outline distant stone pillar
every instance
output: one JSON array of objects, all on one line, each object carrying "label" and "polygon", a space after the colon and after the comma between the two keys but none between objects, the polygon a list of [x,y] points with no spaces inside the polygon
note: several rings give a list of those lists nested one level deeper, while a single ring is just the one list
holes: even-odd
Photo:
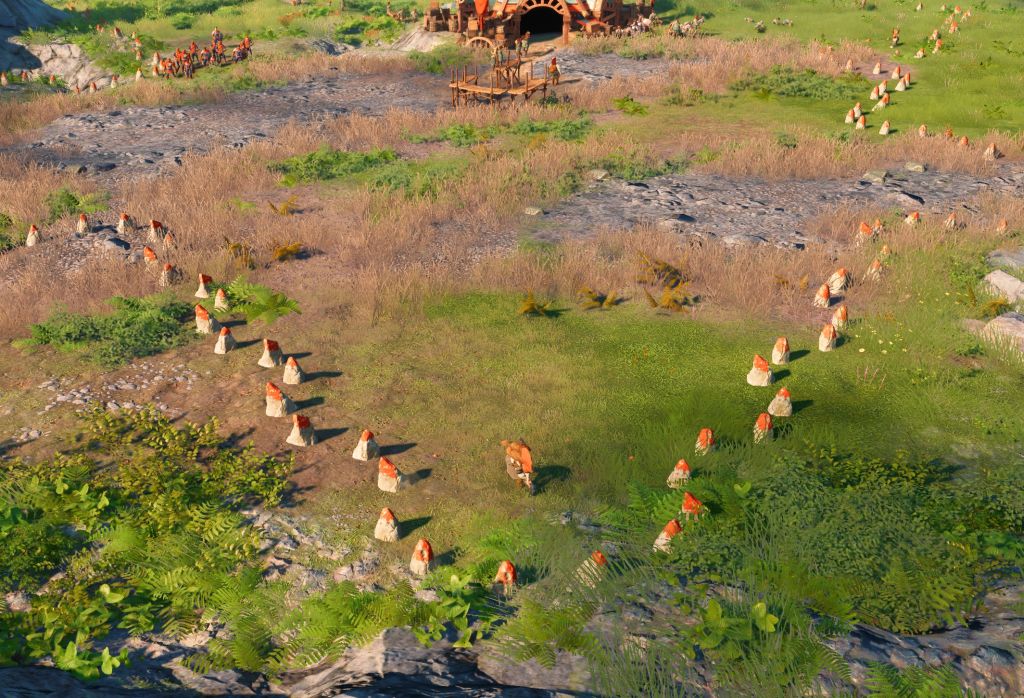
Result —
[{"label": "distant stone pillar", "polygon": [[568,46],[569,42],[571,22],[570,17],[568,13],[563,15],[562,39],[564,45]]}]

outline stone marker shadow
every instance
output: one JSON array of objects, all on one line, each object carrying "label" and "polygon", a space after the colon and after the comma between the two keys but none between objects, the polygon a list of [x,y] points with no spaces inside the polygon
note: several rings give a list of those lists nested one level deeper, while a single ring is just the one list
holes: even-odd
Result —
[{"label": "stone marker shadow", "polygon": [[325,429],[316,429],[315,432],[317,443],[322,443],[344,434],[350,429],[348,428],[329,428]]},{"label": "stone marker shadow", "polygon": [[430,516],[423,516],[399,522],[399,538],[401,539],[410,535],[418,529],[430,522],[433,518]]},{"label": "stone marker shadow", "polygon": [[380,454],[383,456],[390,456],[403,453],[417,446],[417,443],[413,442],[408,443],[394,444],[380,447]]}]

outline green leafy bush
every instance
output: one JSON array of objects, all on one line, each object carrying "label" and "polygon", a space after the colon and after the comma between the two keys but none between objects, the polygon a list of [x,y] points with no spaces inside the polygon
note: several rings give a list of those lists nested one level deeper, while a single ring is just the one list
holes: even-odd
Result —
[{"label": "green leafy bush", "polygon": [[91,358],[107,368],[120,365],[134,358],[152,355],[184,343],[190,335],[183,323],[190,317],[192,308],[189,304],[180,302],[165,294],[140,298],[114,297],[109,303],[115,308],[113,313],[102,315],[85,315],[62,312],[54,313],[47,321],[31,326],[32,340],[39,344],[50,345],[62,351],[88,351]]},{"label": "green leafy bush", "polygon": [[630,96],[614,99],[613,102],[615,108],[629,115],[645,115],[648,111],[647,107]]},{"label": "green leafy bush", "polygon": [[6,214],[0,212],[0,252],[5,252],[18,246],[24,242],[25,235],[17,230],[15,221]]},{"label": "green leafy bush", "polygon": [[81,214],[81,213],[90,214],[106,210],[106,197],[101,194],[95,194],[79,195],[69,188],[63,187],[48,194],[45,201],[48,211],[47,223],[51,224],[63,217]]},{"label": "green leafy bush", "polygon": [[753,92],[761,96],[804,97],[816,100],[857,100],[869,87],[868,81],[859,75],[845,75],[838,78],[827,77],[808,69],[800,71],[787,67],[775,66],[767,72],[750,76],[737,81],[730,86],[732,90]]},{"label": "green leafy bush", "polygon": [[191,28],[193,26],[195,19],[193,15],[185,13],[179,13],[172,16],[170,20],[171,26],[176,29],[182,30]]},{"label": "green leafy bush", "polygon": [[373,41],[391,42],[398,38],[404,28],[404,25],[388,15],[382,14],[375,17],[347,17],[341,20],[335,27],[335,37],[338,41],[358,46]]},{"label": "green leafy bush", "polygon": [[574,119],[563,119],[547,121],[539,121],[527,118],[521,119],[508,127],[509,132],[518,135],[531,135],[543,134],[550,135],[559,140],[577,142],[584,140],[591,130],[594,124],[592,120],[584,115]]},{"label": "green leafy bush", "polygon": [[428,197],[435,198],[443,192],[448,184],[460,176],[465,169],[465,164],[459,161],[443,160],[427,160],[415,162],[406,160],[400,160],[367,172],[366,182],[371,188],[392,191],[399,191],[410,197]]},{"label": "green leafy bush", "polygon": [[216,434],[216,422],[179,428],[151,409],[136,413],[95,412],[88,416],[82,448],[34,465],[9,460],[0,464],[0,554],[6,562],[0,573],[0,589],[33,591],[58,569],[64,572],[33,598],[31,611],[0,614],[0,664],[34,662],[49,657],[61,668],[88,678],[111,673],[124,660],[97,645],[116,627],[134,634],[156,630],[174,634],[197,628],[204,612],[226,603],[223,590],[233,588],[238,577],[260,579],[256,558],[259,538],[237,511],[258,502],[273,507],[284,493],[292,463],[258,454],[251,449],[232,446]]},{"label": "green leafy bush", "polygon": [[409,59],[419,71],[434,74],[447,74],[454,68],[460,68],[473,63],[477,59],[472,50],[452,44],[443,44],[427,52],[413,51],[408,54]]},{"label": "green leafy bush", "polygon": [[318,150],[307,154],[296,156],[271,165],[271,170],[282,173],[282,183],[289,187],[299,183],[305,183],[334,180],[348,177],[397,160],[399,156],[391,149],[377,149],[367,152],[356,152],[337,150],[324,146]]},{"label": "green leafy bush", "polygon": [[536,120],[529,118],[523,118],[507,126],[494,125],[485,127],[480,127],[470,124],[454,124],[428,136],[413,136],[408,139],[412,142],[447,142],[458,147],[467,147],[481,144],[503,133],[508,133],[519,136],[527,136],[550,135],[558,140],[577,142],[582,141],[593,127],[593,121],[584,116],[574,119],[546,120]]}]

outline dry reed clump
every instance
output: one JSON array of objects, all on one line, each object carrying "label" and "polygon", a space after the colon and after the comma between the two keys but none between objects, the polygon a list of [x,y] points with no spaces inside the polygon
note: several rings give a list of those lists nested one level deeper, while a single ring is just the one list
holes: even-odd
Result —
[{"label": "dry reed clump", "polygon": [[[645,303],[641,285],[637,282],[642,258],[661,260],[679,268],[687,282],[687,292],[699,299],[691,311],[703,317],[726,318],[758,317],[797,322],[819,319],[820,312],[812,307],[812,294],[838,267],[846,267],[859,279],[873,258],[873,250],[850,248],[837,251],[823,245],[811,245],[803,252],[766,245],[751,247],[731,247],[715,242],[703,242],[645,226],[629,231],[608,231],[593,239],[567,241],[554,250],[537,251],[518,249],[509,257],[495,256],[482,260],[468,277],[465,288],[492,288],[521,293],[531,290],[550,296],[571,297],[583,286],[611,291],[639,303]],[[864,309],[876,307],[881,290],[877,284],[856,284],[845,297]],[[511,267],[517,271],[514,275],[506,273]]]},{"label": "dry reed clump", "polygon": [[160,106],[178,103],[185,97],[192,101],[211,102],[223,98],[223,91],[218,88],[189,85],[184,86],[178,81],[148,79],[141,82],[124,84],[116,90],[105,89],[93,94],[83,93],[79,95],[68,92],[53,93],[26,100],[0,100],[0,146],[17,142],[22,135],[29,131],[40,128],[62,116],[77,113],[110,110],[120,106]]},{"label": "dry reed clump", "polygon": [[[689,90],[698,90],[710,94],[724,93],[733,82],[750,73],[763,72],[777,66],[814,70],[825,75],[836,76],[842,73],[848,59],[860,63],[874,60],[872,51],[864,46],[847,42],[834,49],[814,42],[807,44],[793,40],[775,39],[735,42],[713,37],[686,40],[671,56],[680,60],[669,65],[666,70],[643,79],[629,78],[616,78],[597,85],[567,85],[567,91],[576,105],[590,109],[607,109],[613,100],[627,94],[637,97],[662,97],[672,85],[681,84]],[[627,39],[602,38],[580,43],[577,50],[600,53],[609,52],[626,40],[635,52],[657,54],[657,49],[668,40],[660,36]]]},{"label": "dry reed clump", "polygon": [[821,135],[808,129],[798,128],[790,131],[791,142],[780,143],[776,133],[754,127],[754,133],[738,138],[727,132],[686,131],[673,137],[670,147],[676,157],[682,153],[692,156],[692,171],[725,175],[734,178],[754,177],[767,180],[842,178],[860,177],[867,170],[889,167],[902,168],[906,162],[917,162],[937,170],[983,175],[994,175],[997,165],[983,158],[984,144],[997,141],[1007,158],[998,162],[1018,161],[1024,157],[1024,153],[1012,137],[994,132],[977,144],[965,147],[955,141],[939,137],[920,138],[915,134],[902,134],[894,136],[883,143],[875,143],[860,137],[845,139]]},{"label": "dry reed clump", "polygon": [[46,200],[48,194],[63,187],[67,187],[79,194],[90,194],[96,192],[96,184],[89,179],[66,172],[62,172],[12,155],[0,155],[0,212],[25,225],[36,224],[42,227],[49,213]]},{"label": "dry reed clump", "polygon": [[0,336],[10,339],[27,334],[30,324],[42,321],[55,309],[84,313],[109,310],[108,299],[116,295],[131,296],[158,291],[155,279],[143,265],[126,266],[121,259],[98,256],[89,264],[69,273],[62,274],[59,285],[54,283],[54,266],[59,262],[52,257],[38,253],[42,248],[27,249],[22,248],[0,255],[0,289],[5,301],[0,306]]},{"label": "dry reed clump", "polygon": [[325,76],[335,72],[343,72],[357,74],[397,74],[414,71],[414,66],[405,56],[386,53],[361,52],[332,56],[319,52],[302,53],[294,56],[262,56],[258,54],[239,66],[242,72],[257,79],[270,82],[277,81],[291,81],[320,76]]}]

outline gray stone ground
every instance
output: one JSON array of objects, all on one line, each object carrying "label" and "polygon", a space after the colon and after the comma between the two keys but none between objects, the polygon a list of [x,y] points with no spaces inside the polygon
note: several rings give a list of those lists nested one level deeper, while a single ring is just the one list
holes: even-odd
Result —
[{"label": "gray stone ground", "polygon": [[999,175],[992,178],[950,172],[892,170],[882,183],[860,180],[761,181],[691,173],[667,175],[639,182],[608,179],[588,185],[586,189],[562,201],[537,221],[535,235],[543,240],[556,241],[593,234],[602,228],[621,229],[643,224],[651,224],[697,238],[716,239],[729,245],[769,243],[785,247],[802,248],[811,238],[805,226],[819,214],[843,206],[875,206],[921,211],[923,216],[944,216],[979,194],[990,191],[1024,195],[1024,169],[1004,166]]},{"label": "gray stone ground", "polygon": [[417,77],[401,79],[391,76],[366,76],[340,72],[335,76],[305,80],[280,87],[228,94],[223,100],[205,104],[156,107],[128,107],[110,112],[69,115],[55,120],[27,142],[8,149],[39,162],[84,172],[105,173],[114,178],[161,173],[173,168],[187,152],[208,152],[218,147],[238,148],[253,140],[266,138],[290,121],[305,123],[349,113],[382,114],[392,108],[431,111],[443,102],[446,88],[436,77]]},{"label": "gray stone ground", "polygon": [[[340,72],[336,76],[312,78],[263,90],[232,93],[219,101],[205,104],[155,107],[129,107],[104,113],[75,114],[59,118],[21,144],[0,150],[26,155],[31,160],[115,179],[164,173],[180,163],[186,152],[208,152],[218,147],[241,147],[253,140],[267,138],[288,122],[306,123],[350,113],[380,115],[393,108],[429,112],[445,107],[448,99],[447,76],[413,75],[362,75]],[[565,79],[590,81],[642,75],[657,67],[654,61],[636,61],[612,55],[582,58],[568,51],[559,57]]]}]

